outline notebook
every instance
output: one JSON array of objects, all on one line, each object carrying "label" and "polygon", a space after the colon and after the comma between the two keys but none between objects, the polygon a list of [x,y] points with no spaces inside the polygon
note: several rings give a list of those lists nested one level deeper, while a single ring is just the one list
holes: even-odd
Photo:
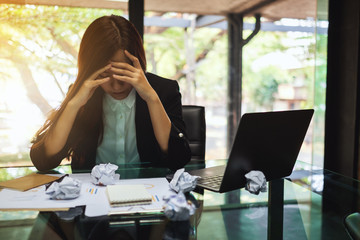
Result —
[{"label": "notebook", "polygon": [[146,189],[144,185],[107,185],[106,190],[107,196],[111,206],[114,207],[129,206],[138,205],[142,205],[151,204],[152,200],[152,197]]},{"label": "notebook", "polygon": [[259,170],[263,172],[268,181],[285,177],[290,175],[294,166],[304,139],[314,111],[313,109],[308,109],[304,110],[298,110],[252,113],[247,113],[242,116],[235,137],[226,166],[221,166],[189,171],[191,175],[201,176],[197,183],[197,186],[216,192],[226,192],[246,186],[246,179],[244,175],[251,170]]}]

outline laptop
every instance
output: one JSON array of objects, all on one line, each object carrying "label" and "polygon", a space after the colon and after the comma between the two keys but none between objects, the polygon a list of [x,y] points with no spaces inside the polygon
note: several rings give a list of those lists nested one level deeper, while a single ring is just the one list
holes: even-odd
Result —
[{"label": "laptop", "polygon": [[313,108],[303,110],[276,111],[270,112],[248,113],[243,115],[240,121],[226,166],[220,166],[189,171],[190,175],[200,176],[197,183],[198,187],[221,193],[245,187],[246,183],[245,174],[252,170],[258,170],[263,172],[267,181],[285,177],[291,174],[311,120],[314,112]]}]

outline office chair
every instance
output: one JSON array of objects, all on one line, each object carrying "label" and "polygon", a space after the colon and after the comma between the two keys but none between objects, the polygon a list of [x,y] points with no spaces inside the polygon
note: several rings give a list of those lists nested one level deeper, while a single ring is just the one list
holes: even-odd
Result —
[{"label": "office chair", "polygon": [[345,227],[347,232],[353,240],[360,240],[360,213],[358,212],[354,212],[356,213],[349,214],[344,220]]},{"label": "office chair", "polygon": [[186,126],[187,134],[191,151],[192,152],[191,157],[191,162],[195,163],[196,162],[201,163],[205,163],[205,156],[206,134],[205,108],[203,106],[189,105],[183,105],[182,110],[183,118]]}]

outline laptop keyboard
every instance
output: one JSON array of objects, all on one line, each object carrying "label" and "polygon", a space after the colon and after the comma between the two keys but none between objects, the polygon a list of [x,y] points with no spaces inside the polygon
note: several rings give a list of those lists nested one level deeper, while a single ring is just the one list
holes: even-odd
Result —
[{"label": "laptop keyboard", "polygon": [[208,176],[199,178],[197,181],[197,183],[202,185],[206,185],[212,188],[220,188],[221,183],[223,178],[223,175],[215,175],[211,176]]}]

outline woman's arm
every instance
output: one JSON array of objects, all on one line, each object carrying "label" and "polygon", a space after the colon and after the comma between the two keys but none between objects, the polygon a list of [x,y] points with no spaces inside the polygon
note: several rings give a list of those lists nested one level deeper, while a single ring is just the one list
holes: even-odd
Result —
[{"label": "woman's arm", "polygon": [[191,153],[185,131],[185,127],[182,116],[181,96],[177,82],[165,85],[170,89],[163,89],[167,92],[160,97],[158,94],[150,84],[143,71],[137,58],[129,53],[125,50],[126,56],[132,61],[133,65],[122,62],[111,62],[112,66],[111,71],[114,73],[113,78],[131,84],[136,90],[139,95],[147,104],[154,133],[156,140],[162,153],[159,159],[154,161],[151,157],[144,157],[152,162],[156,162],[162,166],[166,166],[171,169],[177,169],[182,167],[190,161]]},{"label": "woman's arm", "polygon": [[155,136],[158,143],[163,153],[167,153],[168,149],[168,145],[170,132],[171,128],[171,122],[156,92],[151,86],[148,81],[142,69],[138,59],[125,50],[125,55],[133,62],[133,66],[127,63],[123,62],[111,62],[112,66],[111,71],[115,73],[113,76],[117,80],[126,82],[132,85],[143,100],[147,103],[152,124],[154,131]]},{"label": "woman's arm", "polygon": [[157,161],[160,165],[169,167],[171,169],[177,169],[182,167],[190,161],[191,153],[185,131],[185,126],[182,118],[181,97],[177,83],[167,85],[169,89],[164,90],[168,92],[166,99],[159,99],[164,96],[159,96],[150,84],[145,75],[141,67],[138,59],[125,50],[125,55],[132,61],[133,66],[127,63],[119,62],[111,62],[112,66],[111,71],[114,73],[113,78],[131,84],[136,90],[139,95],[147,104],[154,133],[156,139],[163,155]]},{"label": "woman's arm", "polygon": [[45,137],[44,142],[45,155],[48,157],[52,156],[58,153],[65,145],[69,135],[79,109],[79,107],[71,101],[69,101],[64,110],[61,114],[58,120],[54,126],[47,132]]},{"label": "woman's arm", "polygon": [[179,86],[177,81],[167,80],[161,80],[170,82],[166,84],[166,90],[163,89],[159,95],[162,99],[163,105],[171,121],[171,128],[168,145],[168,154],[164,156],[163,162],[171,169],[175,170],[183,167],[190,161],[191,157],[191,151],[189,146],[189,142],[187,138],[186,127],[182,117],[182,108],[181,95],[179,91]]},{"label": "woman's arm", "polygon": [[162,152],[167,153],[168,151],[168,146],[171,128],[171,122],[158,96],[154,90],[155,93],[152,99],[148,101],[147,102],[148,107],[151,120],[154,131],[155,136],[162,151]]},{"label": "woman's arm", "polygon": [[[76,117],[79,110],[90,98],[93,94],[97,87],[106,82],[110,79],[109,77],[100,79],[96,79],[98,75],[105,71],[109,69],[111,65],[110,64],[100,69],[90,76],[90,78],[85,81],[78,92],[68,103],[65,107],[63,111],[60,115],[58,119],[43,136],[43,145],[41,146],[34,144],[32,150],[31,158],[34,165],[40,170],[48,170],[53,168],[59,165],[62,159],[54,157],[56,155],[63,149],[66,143],[73,125]],[[37,156],[44,156],[42,157],[35,157]],[[37,147],[39,149],[33,149]],[[36,150],[38,151],[36,154]]]}]

